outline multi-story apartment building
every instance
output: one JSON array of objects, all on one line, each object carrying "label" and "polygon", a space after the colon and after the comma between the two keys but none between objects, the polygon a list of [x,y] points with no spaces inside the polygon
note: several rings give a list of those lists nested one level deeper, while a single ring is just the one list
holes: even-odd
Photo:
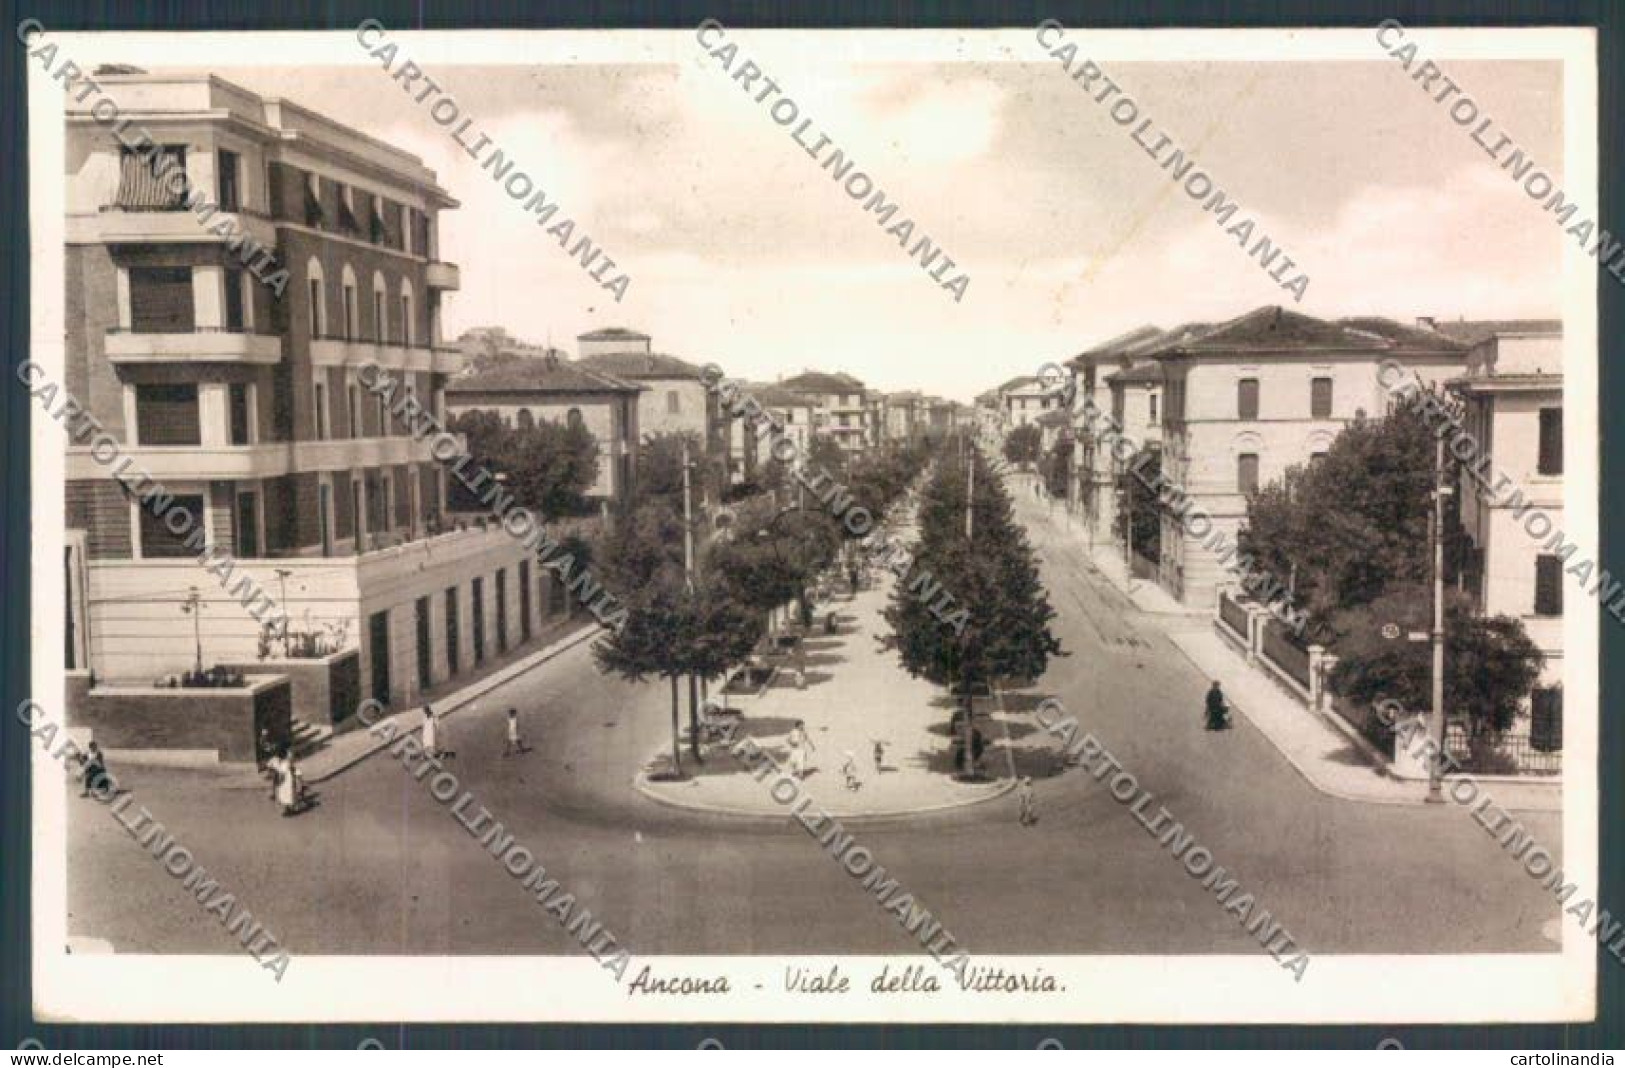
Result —
[{"label": "multi-story apartment building", "polygon": [[1036,376],[1019,376],[997,387],[1001,415],[1007,430],[1028,425],[1036,421],[1041,414],[1063,406],[1062,391],[1054,385],[1046,383]]},{"label": "multi-story apartment building", "polygon": [[[1476,445],[1490,484],[1463,473],[1460,518],[1469,543],[1460,582],[1485,614],[1504,614],[1521,620],[1530,638],[1545,656],[1545,665],[1531,701],[1531,745],[1547,753],[1561,750],[1563,655],[1564,558],[1549,551],[1552,546],[1530,534],[1522,521],[1531,507],[1548,516],[1553,530],[1562,530],[1564,471],[1562,327],[1558,320],[1438,323],[1437,331],[1467,345],[1466,372],[1448,384],[1465,402],[1463,429]],[[1506,476],[1518,492],[1496,489],[1497,476]]]},{"label": "multi-story apartment building", "polygon": [[929,429],[930,409],[928,400],[919,391],[901,391],[886,395],[884,405],[885,417],[883,439],[887,441],[908,442],[921,436]]},{"label": "multi-story apartment building", "polygon": [[507,425],[518,428],[533,427],[541,421],[581,426],[591,433],[598,446],[598,475],[585,495],[603,504],[623,504],[629,499],[635,479],[635,459],[639,437],[639,398],[648,388],[563,359],[553,355],[506,361],[482,372],[455,378],[447,386],[447,404],[452,414],[475,410],[495,412]]},{"label": "multi-story apartment building", "polygon": [[[427,408],[443,415],[445,381],[462,366],[460,354],[440,343],[440,301],[459,285],[458,269],[438,254],[439,213],[457,205],[416,157],[287,101],[261,97],[213,76],[107,75],[97,80],[135,127],[150,130],[162,149],[139,154],[73,100],[67,114],[66,386],[118,442],[137,470],[149,472],[206,533],[207,545],[225,551],[285,611],[294,630],[323,628],[359,650],[362,691],[392,704],[470,668],[530,632],[530,583],[540,580],[517,543],[499,529],[451,531],[444,525],[446,474],[430,455],[432,439],[411,437],[365,385],[369,365],[385,369]],[[252,661],[262,653],[262,625],[198,566],[196,555],[82,447],[67,455],[66,515],[69,538],[71,669],[91,668],[97,681],[147,681],[194,665],[194,609],[206,663]],[[276,290],[252,277],[219,229],[203,224],[171,186],[155,179],[158,164],[185,169],[186,185],[274,253],[287,278]]]},{"label": "multi-story apartment building", "polygon": [[707,387],[702,368],[676,356],[653,352],[649,335],[622,328],[607,328],[578,336],[578,366],[645,387],[638,400],[638,434],[686,433],[696,436],[714,459],[721,463],[728,451],[728,428],[717,395]]},{"label": "multi-story apartment building", "polygon": [[1382,415],[1396,400],[1378,375],[1390,360],[1430,381],[1442,382],[1459,374],[1465,365],[1466,346],[1435,331],[1377,318],[1324,321],[1271,305],[1210,328],[1175,330],[1145,355],[1157,361],[1163,369],[1162,468],[1164,479],[1180,489],[1212,520],[1212,529],[1197,539],[1175,515],[1163,515],[1159,583],[1188,604],[1208,605],[1229,576],[1220,562],[1219,538],[1231,545],[1245,516],[1247,495],[1327,449],[1339,430],[1357,417]]},{"label": "multi-story apartment building", "polygon": [[781,457],[790,468],[801,467],[808,457],[818,413],[818,405],[812,397],[769,383],[745,383],[740,386],[740,396],[752,398],[761,409],[772,428],[758,420],[757,425],[750,425],[747,420],[749,414],[741,402],[739,414],[729,420],[729,461],[730,481],[736,484],[752,479],[761,465],[768,460],[777,440],[784,439],[790,444],[778,447]]},{"label": "multi-story apartment building", "polygon": [[[1103,342],[1066,361],[1071,374],[1071,415],[1077,437],[1072,456],[1073,472],[1071,498],[1091,528],[1091,537],[1106,542],[1115,532],[1115,483],[1120,463],[1106,443],[1109,427],[1103,416],[1114,411],[1108,375],[1129,369],[1138,355],[1148,352],[1165,336],[1163,331],[1147,324]],[[1137,447],[1138,439],[1128,439]]]},{"label": "multi-story apartment building", "polygon": [[852,453],[860,452],[868,447],[870,439],[870,412],[865,385],[859,380],[843,373],[808,371],[784,380],[781,384],[783,388],[810,398],[820,409],[820,424],[816,427],[817,432],[828,436],[843,449]]}]

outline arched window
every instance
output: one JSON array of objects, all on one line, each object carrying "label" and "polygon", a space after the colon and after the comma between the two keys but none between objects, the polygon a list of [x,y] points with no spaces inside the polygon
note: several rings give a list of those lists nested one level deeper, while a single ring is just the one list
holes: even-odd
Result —
[{"label": "arched window", "polygon": [[578,428],[584,426],[584,421],[582,413],[579,408],[573,407],[568,410],[566,420],[568,428]]},{"label": "arched window", "polygon": [[389,341],[387,289],[382,272],[375,271],[372,280],[372,309],[374,332],[374,339],[381,344]]},{"label": "arched window", "polygon": [[355,272],[347,263],[342,269],[342,300],[341,309],[343,317],[343,337],[348,340],[356,340],[359,336],[358,286]]},{"label": "arched window", "polygon": [[325,284],[324,273],[319,260],[312,256],[307,264],[309,303],[309,317],[310,331],[313,338],[324,337],[326,326],[325,299]]},{"label": "arched window", "polygon": [[516,417],[518,428],[522,430],[533,430],[535,427],[535,420],[533,415],[529,409],[519,409]]},{"label": "arched window", "polygon": [[401,283],[400,303],[401,323],[401,338],[404,345],[408,347],[414,345],[415,330],[413,292],[410,280],[403,279]]}]

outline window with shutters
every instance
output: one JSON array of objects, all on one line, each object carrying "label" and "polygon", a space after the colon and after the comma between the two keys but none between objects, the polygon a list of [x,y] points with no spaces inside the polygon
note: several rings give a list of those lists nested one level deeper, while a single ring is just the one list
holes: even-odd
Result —
[{"label": "window with shutters", "polygon": [[196,384],[141,384],[136,386],[137,430],[139,445],[146,446],[201,445],[198,391]]},{"label": "window with shutters", "polygon": [[231,445],[250,445],[250,423],[252,416],[249,401],[249,386],[244,383],[233,383],[228,387],[229,432]]},{"label": "window with shutters", "polygon": [[220,150],[217,154],[218,205],[221,210],[234,212],[240,210],[239,173],[239,158],[236,153]]},{"label": "window with shutters", "polygon": [[1560,616],[1562,612],[1562,558],[1554,555],[1543,554],[1536,557],[1536,584],[1534,614],[1538,616]]},{"label": "window with shutters", "polygon": [[192,273],[189,267],[150,267],[129,269],[131,331],[138,333],[192,333],[195,327]]},{"label": "window with shutters", "polygon": [[1563,447],[1562,418],[1563,412],[1561,408],[1541,408],[1539,414],[1539,446],[1538,473],[1545,475],[1557,475],[1563,473]]},{"label": "window with shutters", "polygon": [[1531,714],[1530,747],[1536,751],[1545,753],[1560,752],[1563,747],[1562,714],[1563,692],[1561,687],[1536,687],[1531,694]]},{"label": "window with shutters", "polygon": [[1259,411],[1259,380],[1255,378],[1245,378],[1238,381],[1238,418],[1244,420],[1257,420]]},{"label": "window with shutters", "polygon": [[227,331],[237,333],[243,332],[246,328],[244,289],[245,273],[242,269],[228,268],[223,271],[225,327]]},{"label": "window with shutters", "polygon": [[314,385],[313,397],[314,417],[314,432],[316,440],[327,440],[330,435],[330,426],[326,385],[318,380]]},{"label": "window with shutters", "polygon": [[1257,492],[1259,483],[1259,458],[1257,454],[1249,453],[1238,454],[1237,471],[1238,492],[1249,495]]},{"label": "window with shutters", "polygon": [[1159,413],[1158,414],[1159,400],[1159,395],[1153,392],[1148,394],[1148,419],[1150,423],[1154,425],[1158,423]]},{"label": "window with shutters", "polygon": [[1311,380],[1311,418],[1326,419],[1332,417],[1333,381],[1331,377],[1316,377]]},{"label": "window with shutters", "polygon": [[321,199],[321,181],[316,173],[307,173],[304,194],[305,220],[307,226],[318,229],[323,228],[326,222],[324,210]]}]

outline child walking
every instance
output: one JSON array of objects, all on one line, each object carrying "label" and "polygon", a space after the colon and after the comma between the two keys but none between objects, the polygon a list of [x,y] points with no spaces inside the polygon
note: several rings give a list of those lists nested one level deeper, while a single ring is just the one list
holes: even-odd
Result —
[{"label": "child walking", "polygon": [[1036,810],[1036,800],[1030,776],[1025,776],[1020,779],[1018,790],[1019,812],[1019,821],[1022,826],[1031,826],[1038,822],[1038,816]]}]

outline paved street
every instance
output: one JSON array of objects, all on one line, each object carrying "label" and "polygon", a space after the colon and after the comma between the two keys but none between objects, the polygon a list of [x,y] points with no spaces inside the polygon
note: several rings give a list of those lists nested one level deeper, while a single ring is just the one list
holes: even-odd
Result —
[{"label": "paved street", "polygon": [[[1040,551],[1066,657],[1055,662],[1038,688],[1006,698],[1017,712],[1054,693],[1311,953],[1486,952],[1554,950],[1540,928],[1558,914],[1554,900],[1459,809],[1365,805],[1320,795],[1247,722],[1220,736],[1199,730],[1205,680],[1135,607],[1089,569],[1077,535],[1020,485],[1012,485],[1018,513]],[[648,801],[631,787],[637,769],[669,734],[668,689],[661,681],[636,686],[598,675],[584,644],[496,691],[451,722],[459,755],[449,767],[633,953],[879,953],[910,948],[894,920],[803,831],[785,824],[679,812]],[[224,787],[236,778],[201,772],[115,768],[123,783],[296,953],[562,953],[571,944],[555,923],[397,762],[380,754],[321,786],[320,807],[297,819],[280,819],[262,790]],[[864,825],[859,838],[974,953],[1262,953],[1255,942],[1096,780],[1075,772],[1039,781],[1040,824],[1019,828],[1013,796],[949,813]],[[229,952],[233,941],[98,806],[71,799],[70,933],[109,940],[120,951]],[[503,759],[501,709],[521,706],[535,752]],[[1525,822],[1555,856],[1560,839],[1556,815],[1531,815]]]}]

